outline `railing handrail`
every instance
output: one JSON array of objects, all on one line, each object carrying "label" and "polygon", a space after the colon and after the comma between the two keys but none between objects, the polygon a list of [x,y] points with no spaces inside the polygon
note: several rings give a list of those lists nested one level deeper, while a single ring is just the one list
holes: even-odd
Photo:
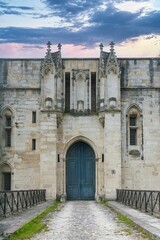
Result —
[{"label": "railing handrail", "polygon": [[117,198],[116,200],[124,204],[140,210],[143,211],[147,212],[151,214],[155,214],[159,216],[160,216],[160,191],[152,190],[142,190],[124,189],[117,189]]},{"label": "railing handrail", "polygon": [[30,190],[27,189],[25,190],[6,190],[0,191],[0,193],[7,192],[24,192],[28,191],[26,192],[35,191],[43,191],[41,190],[46,191],[46,189],[28,189]]},{"label": "railing handrail", "polygon": [[22,190],[4,191],[0,191],[0,216],[5,216],[14,212],[19,212],[17,211],[23,210],[38,204],[42,202],[46,201],[46,190],[44,189],[33,189],[31,190]]},{"label": "railing handrail", "polygon": [[139,192],[139,191],[144,192],[160,192],[160,190],[145,190],[141,189],[143,190],[138,189],[132,190],[134,189],[115,189],[118,190],[130,191],[134,191]]}]

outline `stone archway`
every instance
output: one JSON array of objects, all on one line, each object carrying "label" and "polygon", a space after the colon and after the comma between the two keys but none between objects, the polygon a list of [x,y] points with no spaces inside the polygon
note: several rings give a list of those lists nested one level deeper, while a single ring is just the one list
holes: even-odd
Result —
[{"label": "stone archway", "polygon": [[74,143],[69,147],[69,148],[66,155],[66,189],[67,199],[70,200],[91,200],[95,199],[95,187],[96,171],[95,154],[93,150],[90,146],[90,145],[83,141],[78,141]]}]

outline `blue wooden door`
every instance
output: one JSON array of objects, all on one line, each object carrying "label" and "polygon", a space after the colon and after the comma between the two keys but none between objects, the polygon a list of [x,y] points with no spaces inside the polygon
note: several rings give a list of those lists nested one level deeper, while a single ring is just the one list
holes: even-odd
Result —
[{"label": "blue wooden door", "polygon": [[70,200],[89,200],[94,199],[95,195],[95,156],[94,152],[91,147],[87,144],[81,141],[80,141],[71,146],[69,150],[68,150],[66,162],[66,185],[67,199]]}]

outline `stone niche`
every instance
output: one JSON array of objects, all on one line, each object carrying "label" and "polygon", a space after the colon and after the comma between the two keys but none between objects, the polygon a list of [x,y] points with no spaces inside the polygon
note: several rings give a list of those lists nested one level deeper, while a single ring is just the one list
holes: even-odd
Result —
[{"label": "stone niche", "polygon": [[75,69],[77,70],[72,70],[72,76],[74,83],[74,104],[76,112],[80,113],[84,113],[88,108],[89,90],[88,79],[89,81],[89,70],[85,69]]}]

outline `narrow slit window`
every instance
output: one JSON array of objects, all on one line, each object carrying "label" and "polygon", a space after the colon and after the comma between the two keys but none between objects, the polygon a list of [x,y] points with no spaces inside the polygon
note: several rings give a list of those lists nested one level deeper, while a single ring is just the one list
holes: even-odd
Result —
[{"label": "narrow slit window", "polygon": [[91,72],[91,112],[96,112],[96,72]]},{"label": "narrow slit window", "polygon": [[130,115],[129,121],[130,119],[130,145],[137,145],[137,116],[133,116],[135,115],[131,116]]},{"label": "narrow slit window", "polygon": [[5,146],[7,147],[11,147],[11,116],[6,116],[5,119]]},{"label": "narrow slit window", "polygon": [[32,139],[32,150],[36,150],[36,139]]},{"label": "narrow slit window", "polygon": [[33,111],[32,114],[32,123],[36,123],[36,111]]},{"label": "narrow slit window", "polygon": [[11,116],[6,116],[6,127],[11,127]]},{"label": "narrow slit window", "polygon": [[130,145],[137,145],[137,129],[130,129]]},{"label": "narrow slit window", "polygon": [[67,72],[65,74],[65,111],[68,112],[70,111],[70,74],[71,73]]},{"label": "narrow slit window", "polygon": [[130,126],[136,126],[136,116],[130,116]]}]

